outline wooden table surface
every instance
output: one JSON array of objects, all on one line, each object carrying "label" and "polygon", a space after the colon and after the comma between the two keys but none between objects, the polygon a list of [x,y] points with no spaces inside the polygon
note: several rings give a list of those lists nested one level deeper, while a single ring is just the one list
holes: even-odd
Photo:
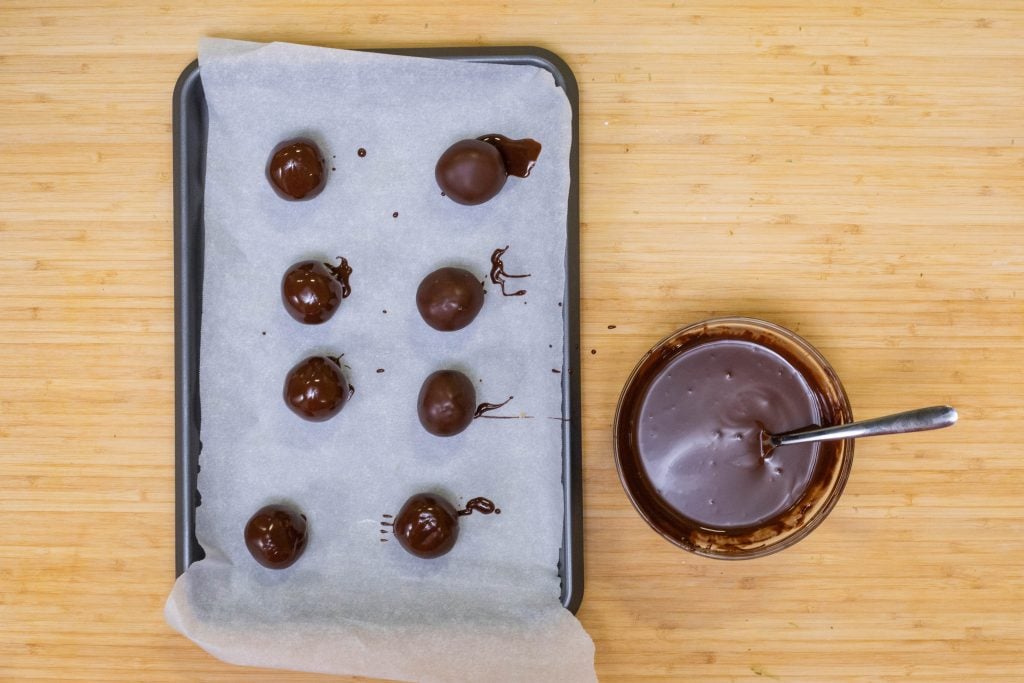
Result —
[{"label": "wooden table surface", "polygon": [[[596,642],[596,667],[603,681],[1024,680],[1024,458],[1020,448],[1024,310],[1024,6],[1011,0],[699,2],[463,2],[303,2],[237,1],[209,10],[199,1],[6,0],[0,8],[0,615],[0,680],[179,681],[327,681],[327,677],[236,668],[217,661],[165,626],[161,609],[174,577],[171,91],[202,35],[359,47],[537,44],[562,54],[581,85],[586,592],[579,617]],[[847,491],[828,521],[798,546],[762,560],[730,563],[692,557],[661,540],[635,513],[620,488],[611,456],[610,427],[618,392],[637,358],[677,326],[719,314],[751,314],[793,328],[821,349],[842,376],[858,416],[951,402],[962,418],[952,430],[861,441]]]}]

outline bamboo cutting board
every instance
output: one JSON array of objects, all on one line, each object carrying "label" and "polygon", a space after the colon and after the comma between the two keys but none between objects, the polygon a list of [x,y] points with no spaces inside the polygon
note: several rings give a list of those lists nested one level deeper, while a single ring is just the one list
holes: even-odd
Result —
[{"label": "bamboo cutting board", "polygon": [[[1024,317],[1024,5],[1012,2],[612,2],[601,0],[556,3],[318,2],[149,3],[9,0],[0,7],[0,514],[0,680],[179,681],[329,680],[325,677],[235,668],[218,662],[164,626],[161,608],[173,580],[173,330],[170,93],[178,73],[194,56],[199,35],[360,47],[535,44],[559,52],[581,83],[583,341],[586,587],[580,618],[595,640],[602,681],[1024,680],[1024,459],[1020,447]],[[837,369],[861,418],[939,402],[957,406],[962,422],[951,430],[860,442],[846,494],[828,520],[798,546],[762,560],[732,563],[695,558],[662,541],[635,514],[620,488],[611,457],[610,425],[619,389],[638,357],[658,339],[684,324],[722,313],[766,318],[795,330],[817,346]]]}]

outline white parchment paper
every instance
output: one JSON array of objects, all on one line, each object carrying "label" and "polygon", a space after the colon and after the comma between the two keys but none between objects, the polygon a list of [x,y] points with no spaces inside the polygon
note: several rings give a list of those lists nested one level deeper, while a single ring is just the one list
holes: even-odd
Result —
[{"label": "white parchment paper", "polygon": [[[562,538],[561,432],[562,364],[562,307],[571,120],[570,104],[549,73],[534,67],[431,60],[290,45],[204,39],[200,51],[201,75],[209,109],[205,202],[205,254],[200,374],[202,447],[196,534],[207,555],[180,576],[166,604],[167,622],[220,659],[241,664],[420,681],[594,681],[592,643],[578,622],[559,602],[558,553]],[[488,133],[538,139],[544,148],[529,179],[510,178],[500,196],[479,207],[459,206],[441,195],[432,175],[437,158],[453,141]],[[423,276],[439,266],[458,265],[486,278],[492,250],[508,245],[507,270],[533,274],[513,284],[528,291],[524,297],[504,297],[488,282],[483,311],[469,328],[448,334],[431,330],[416,313],[415,290]],[[503,514],[462,517],[460,539],[451,553],[433,562],[414,558],[380,533],[384,513],[395,514],[409,494],[436,491],[458,505],[477,495],[493,499]],[[530,416],[523,419],[481,419],[455,438],[432,437],[417,423],[416,399],[421,382],[432,370],[459,368],[476,383],[479,402],[516,397],[496,415]],[[353,269],[351,295],[326,325],[303,326],[289,318],[280,301],[280,279],[290,263],[307,258],[347,257]],[[339,415],[324,424],[301,421],[285,407],[281,395],[285,374],[302,357],[324,352],[343,355],[355,394]],[[272,572],[257,565],[245,549],[242,530],[252,512],[273,501],[299,506],[309,519],[310,539],[304,556],[290,569]],[[300,135],[317,141],[332,168],[324,192],[309,202],[285,202],[274,194],[264,174],[268,155],[277,143]]]}]

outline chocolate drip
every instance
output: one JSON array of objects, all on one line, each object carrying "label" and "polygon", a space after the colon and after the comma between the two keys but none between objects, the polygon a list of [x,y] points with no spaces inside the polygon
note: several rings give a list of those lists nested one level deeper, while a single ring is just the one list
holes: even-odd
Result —
[{"label": "chocolate drip", "polygon": [[351,293],[351,288],[349,278],[353,271],[345,257],[337,256],[340,262],[338,266],[333,266],[325,262],[324,265],[338,280],[341,284],[342,288],[342,299],[347,298]]},{"label": "chocolate drip", "polygon": [[493,284],[499,285],[504,296],[522,296],[526,294],[526,290],[520,290],[510,293],[505,290],[506,278],[523,278],[530,277],[531,274],[509,274],[504,270],[505,266],[503,262],[502,257],[509,248],[508,244],[506,247],[495,249],[491,256],[491,263],[490,278]]},{"label": "chocolate drip", "polygon": [[541,152],[542,146],[538,141],[531,139],[511,139],[499,134],[489,134],[478,137],[477,139],[495,146],[501,155],[507,175],[524,178],[528,177]]},{"label": "chocolate drip", "polygon": [[496,404],[492,403],[480,403],[477,407],[474,414],[474,418],[487,417],[491,416],[485,416],[485,413],[495,410],[505,405],[515,397],[510,396],[504,402]]},{"label": "chocolate drip", "polygon": [[467,502],[465,508],[457,512],[457,516],[464,516],[469,515],[474,511],[484,514],[500,514],[501,510],[489,499],[481,497],[476,497]]}]

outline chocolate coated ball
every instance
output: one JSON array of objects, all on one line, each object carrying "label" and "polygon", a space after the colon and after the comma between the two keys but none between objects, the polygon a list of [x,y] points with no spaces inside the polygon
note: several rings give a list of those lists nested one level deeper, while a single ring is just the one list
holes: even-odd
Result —
[{"label": "chocolate coated ball", "polygon": [[342,264],[336,267],[313,260],[304,261],[293,264],[287,271],[282,279],[281,288],[282,301],[287,312],[297,321],[308,324],[320,324],[330,319],[347,293],[347,275],[351,272],[344,258]]},{"label": "chocolate coated ball", "polygon": [[465,139],[457,142],[448,148],[440,157],[435,168],[435,178],[442,191],[455,202],[465,205],[476,205],[484,203],[498,194],[504,185],[508,175],[501,153],[495,145],[476,139]]},{"label": "chocolate coated ball", "polygon": [[433,328],[440,331],[454,331],[464,328],[473,321],[483,306],[484,300],[483,284],[471,273],[463,269],[451,267],[445,267],[431,273],[422,280],[417,290],[416,299],[417,307],[425,322]]},{"label": "chocolate coated ball", "polygon": [[285,382],[283,396],[285,402],[294,413],[306,420],[317,422],[328,420],[341,410],[351,395],[351,389],[337,360],[323,356],[314,356],[305,359],[293,367],[289,372]]},{"label": "chocolate coated ball", "polygon": [[458,537],[458,515],[452,505],[442,497],[429,493],[419,493],[409,498],[396,517],[394,523],[394,534],[402,547],[411,554],[423,558],[437,558],[449,552],[455,544]]},{"label": "chocolate coated ball", "polygon": [[283,142],[274,149],[267,166],[267,175],[273,188],[281,198],[292,201],[311,199],[320,193],[325,185],[326,173],[323,157],[315,143],[304,138]]},{"label": "chocolate coated ball", "polygon": [[473,422],[476,406],[476,394],[473,384],[463,373],[452,370],[440,370],[429,375],[423,383],[418,397],[417,408],[419,420],[425,429],[430,433],[437,436],[452,436],[465,430]]},{"label": "chocolate coated ball", "polygon": [[262,566],[273,569],[283,569],[295,563],[302,554],[306,546],[307,538],[307,524],[305,516],[290,506],[280,505],[268,505],[257,511],[249,520],[244,531],[245,544],[253,557]]}]

